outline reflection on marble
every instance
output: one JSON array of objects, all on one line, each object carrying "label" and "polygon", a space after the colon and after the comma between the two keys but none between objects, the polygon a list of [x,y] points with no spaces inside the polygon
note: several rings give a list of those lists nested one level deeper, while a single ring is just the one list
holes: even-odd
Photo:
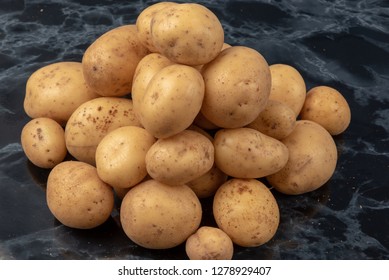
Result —
[{"label": "reflection on marble", "polygon": [[[234,259],[389,259],[389,34],[389,3],[383,0],[339,0],[331,1],[287,0],[219,1],[185,1],[203,3],[219,17],[224,27],[227,43],[252,47],[260,51],[270,64],[287,63],[297,68],[304,77],[308,89],[317,85],[328,85],[337,88],[348,99],[352,112],[352,123],[345,133],[335,138],[339,153],[338,167],[333,177],[323,188],[309,194],[290,197],[275,193],[281,212],[281,222],[277,234],[269,243],[257,248],[235,248]],[[141,10],[156,1],[70,0],[2,0],[0,7],[0,118],[1,122],[0,157],[0,259],[186,259],[182,245],[170,250],[151,251],[138,247],[127,239],[120,227],[117,208],[108,222],[96,229],[85,231],[70,229],[58,223],[49,212],[45,200],[45,182],[49,171],[34,167],[26,160],[20,145],[20,130],[28,120],[23,110],[25,83],[31,73],[42,66],[59,61],[79,61],[88,45],[101,34],[119,25],[133,23]],[[204,213],[211,211],[211,200],[204,200]],[[214,224],[213,218],[207,214],[203,224]]]}]

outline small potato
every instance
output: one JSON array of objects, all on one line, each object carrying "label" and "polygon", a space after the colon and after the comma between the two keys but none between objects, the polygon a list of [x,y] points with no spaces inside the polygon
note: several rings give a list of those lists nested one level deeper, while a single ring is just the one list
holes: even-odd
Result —
[{"label": "small potato", "polygon": [[83,71],[87,84],[96,92],[102,96],[123,96],[131,93],[133,76],[138,63],[143,57],[149,53],[146,47],[141,44],[137,36],[136,25],[123,25],[107,32],[98,38],[88,47],[83,56],[82,61]]},{"label": "small potato", "polygon": [[168,6],[177,5],[177,3],[172,2],[168,2],[162,1],[164,2],[159,2],[151,5],[143,10],[138,16],[136,21],[136,25],[138,34],[138,37],[140,41],[149,51],[155,53],[159,50],[155,47],[151,37],[151,23],[154,16],[158,11]]},{"label": "small potato", "polygon": [[153,44],[159,53],[163,54],[172,61],[179,63],[193,66],[207,63],[214,59],[222,49],[224,41],[224,31],[220,22],[214,13],[204,6],[193,3],[184,3],[169,6],[157,11],[154,15],[151,22],[151,36]]},{"label": "small potato", "polygon": [[58,62],[43,67],[35,71],[29,78],[26,85],[26,92],[24,102],[24,109],[28,116],[32,118],[45,117],[53,119],[61,125],[65,125],[70,116],[77,107],[83,103],[99,96],[86,84],[82,70],[82,64],[78,62]]},{"label": "small potato", "polygon": [[292,133],[282,140],[289,151],[289,159],[285,166],[277,172],[267,177],[268,182],[278,191],[285,194],[296,195],[313,191],[319,188],[329,180],[335,171],[337,160],[337,149],[334,141],[331,135],[321,126],[314,122],[306,120],[300,120],[296,122],[296,126]]},{"label": "small potato", "polygon": [[230,179],[219,188],[215,195],[213,203],[213,213],[217,224],[232,240],[236,244],[245,247],[253,247],[262,245],[269,241],[275,234],[278,228],[280,216],[278,205],[276,200],[270,190],[262,183],[254,179]]},{"label": "small potato", "polygon": [[281,142],[254,129],[248,128],[236,128],[234,129],[222,129],[217,132],[214,139],[215,155],[215,163],[218,168],[228,175],[237,178],[261,178],[279,171],[287,162],[289,153],[287,147]]},{"label": "small potato", "polygon": [[248,124],[247,127],[255,129],[267,135],[276,139],[280,140],[284,138],[292,132],[295,126],[296,120],[295,114],[293,110],[283,103],[273,100],[269,100],[265,108],[252,123]]},{"label": "small potato", "polygon": [[96,150],[96,166],[99,177],[105,182],[115,188],[128,188],[134,186],[144,179],[147,174],[145,161],[146,153],[155,141],[155,138],[143,128],[135,126],[125,126],[116,129],[108,133],[99,143]]},{"label": "small potato", "polygon": [[306,87],[305,82],[298,70],[293,67],[289,65],[283,64],[276,64],[270,65],[271,77],[271,91],[269,99],[278,101],[284,103],[288,106],[295,112],[295,116],[298,116],[304,103],[306,96]]},{"label": "small potato", "polygon": [[64,160],[67,153],[63,128],[55,121],[49,118],[37,118],[28,122],[23,128],[21,134],[21,145],[28,159],[35,165],[42,168],[52,168]]},{"label": "small potato", "polygon": [[230,237],[224,232],[220,229],[214,227],[204,226],[199,228],[196,232],[187,239],[185,249],[188,256],[190,260],[231,260],[233,255],[233,243]]},{"label": "small potato", "polygon": [[186,183],[196,194],[200,198],[204,198],[211,197],[223,183],[227,181],[228,176],[224,173],[214,164],[213,167],[207,172],[205,174]]},{"label": "small potato", "polygon": [[84,229],[88,229],[96,227],[104,223],[110,217],[114,204],[114,196],[113,189],[99,178],[97,174],[96,168],[86,163],[75,161],[64,161],[53,168],[50,173],[48,178],[46,196],[48,206],[53,215],[63,224],[71,228]]},{"label": "small potato", "polygon": [[120,211],[120,218],[123,230],[130,239],[137,244],[143,247],[151,249],[164,249],[171,248],[183,243],[192,234],[197,230],[200,224],[202,216],[202,210],[200,201],[192,190],[187,185],[173,186],[169,186],[154,180],[148,180],[131,188],[122,201]]},{"label": "small potato", "polygon": [[205,136],[198,132],[190,130],[185,130],[171,137],[157,140],[148,151],[146,155],[146,167],[149,175],[156,180],[169,185],[181,185],[201,176],[210,170],[214,163],[214,148],[211,141]]},{"label": "small potato", "polygon": [[97,146],[103,137],[109,132],[119,127],[126,126],[141,126],[133,111],[133,104],[131,100],[117,97],[100,97],[84,103],[73,112],[65,128],[65,138],[66,146],[70,154],[74,156],[78,160],[94,165],[95,165],[95,154]]},{"label": "small potato", "polygon": [[267,63],[263,56],[254,49],[242,46],[233,46],[224,50],[211,62],[205,65],[201,70],[204,78],[205,86],[205,95],[201,111],[206,118],[217,126],[225,128],[235,128],[244,126],[255,120],[260,112],[265,108],[270,92],[271,80],[269,68]]},{"label": "small potato", "polygon": [[137,110],[141,124],[147,130],[156,138],[165,138],[176,134],[188,128],[193,122],[200,110],[204,96],[204,82],[200,73],[192,67],[184,65],[174,64],[165,67],[161,70],[151,79],[142,99],[139,110]]},{"label": "small potato", "polygon": [[194,124],[203,129],[210,130],[214,129],[218,129],[219,128],[218,126],[214,124],[205,117],[201,111],[200,111],[194,120]]},{"label": "small potato", "polygon": [[350,108],[346,100],[338,90],[327,86],[317,86],[308,91],[306,99],[300,115],[301,119],[310,120],[322,125],[331,135],[338,135],[345,131],[349,125],[351,120],[351,113]]}]

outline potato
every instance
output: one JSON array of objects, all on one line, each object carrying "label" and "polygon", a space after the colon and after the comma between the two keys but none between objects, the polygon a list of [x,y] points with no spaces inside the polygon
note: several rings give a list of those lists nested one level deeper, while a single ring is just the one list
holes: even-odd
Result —
[{"label": "potato", "polygon": [[288,106],[295,112],[295,116],[298,116],[304,103],[306,96],[306,87],[305,82],[298,70],[293,67],[289,65],[283,64],[274,64],[270,65],[271,77],[271,91],[269,99],[278,101],[284,103]]},{"label": "potato", "polygon": [[207,63],[214,59],[222,49],[224,41],[224,31],[220,22],[214,13],[204,6],[193,3],[183,3],[169,6],[157,11],[154,15],[151,22],[151,36],[153,44],[159,53],[163,54],[172,61],[182,64],[191,65],[199,65]]},{"label": "potato", "polygon": [[75,161],[64,161],[53,168],[48,176],[46,195],[47,202],[49,209],[56,219],[68,227],[80,229],[88,229],[96,227],[104,223],[110,217],[114,204],[114,194],[112,188],[98,177],[96,168],[86,163]]},{"label": "potato", "polygon": [[100,97],[84,103],[73,112],[65,128],[65,138],[66,146],[70,154],[78,160],[94,165],[95,165],[95,154],[97,146],[103,137],[109,132],[119,127],[131,125],[136,126],[140,126],[140,122],[136,117],[133,111],[133,104],[131,100],[117,97]]},{"label": "potato", "polygon": [[254,129],[248,128],[236,128],[234,129],[222,129],[217,132],[214,139],[215,157],[215,163],[217,167],[229,176],[240,178],[261,178],[279,171],[287,162],[289,153],[287,147],[281,142]]},{"label": "potato", "polygon": [[280,140],[284,138],[292,132],[295,126],[296,120],[295,114],[293,110],[283,103],[273,100],[268,100],[267,104],[265,108],[258,116],[254,121],[247,125],[247,127],[255,129],[265,134],[278,140]]},{"label": "potato", "polygon": [[151,37],[151,23],[154,16],[158,11],[166,7],[173,5],[177,5],[177,3],[171,2],[167,2],[159,2],[151,5],[143,10],[138,16],[136,22],[137,31],[138,37],[140,41],[149,51],[155,53],[159,50],[155,47]]},{"label": "potato", "polygon": [[173,186],[169,186],[154,180],[149,180],[132,187],[122,200],[120,211],[120,218],[123,230],[130,239],[137,244],[143,247],[153,249],[164,249],[171,248],[183,243],[189,236],[197,230],[201,222],[202,212],[201,203],[193,191],[187,185]]},{"label": "potato", "polygon": [[169,138],[159,139],[151,146],[146,155],[146,169],[151,177],[165,184],[174,185],[181,185],[201,176],[211,169],[214,163],[214,148],[211,141],[205,136],[198,132],[191,130],[185,130]]},{"label": "potato", "polygon": [[123,96],[131,93],[133,76],[137,65],[142,58],[149,53],[146,47],[141,44],[137,36],[136,25],[124,25],[113,29],[105,33],[94,41],[87,49],[84,54],[82,60],[83,72],[88,85],[101,96]]},{"label": "potato", "polygon": [[45,117],[50,118],[56,121],[61,125],[65,125],[70,116],[77,107],[83,103],[99,96],[86,83],[83,75],[81,62],[58,62],[43,67],[35,71],[29,78],[26,85],[26,90],[24,102],[24,109],[28,116],[32,118]]},{"label": "potato", "polygon": [[236,244],[245,247],[253,247],[262,245],[269,241],[275,234],[278,228],[280,215],[277,202],[270,190],[264,184],[257,180],[253,179],[230,179],[219,188],[215,195],[213,203],[213,213],[217,224],[232,240]]},{"label": "potato", "polygon": [[154,76],[158,72],[163,68],[174,63],[162,55],[157,53],[152,53],[145,56],[137,65],[133,79],[132,90],[131,96],[133,101],[134,109],[135,113],[139,116],[139,108],[147,87],[150,81]]},{"label": "potato", "polygon": [[211,169],[203,175],[192,180],[186,183],[195,193],[199,198],[206,198],[210,197],[215,194],[218,188],[227,180],[228,176],[224,173],[214,164]]},{"label": "potato", "polygon": [[255,120],[260,112],[265,108],[270,92],[271,80],[269,68],[267,63],[263,56],[255,50],[244,46],[234,46],[223,50],[214,60],[203,67],[202,72],[205,84],[205,95],[201,111],[206,118],[217,126],[225,128],[235,128],[244,126]]},{"label": "potato", "polygon": [[214,124],[205,117],[201,111],[200,111],[194,120],[193,123],[197,126],[203,129],[210,130],[216,129],[220,128],[218,126]]},{"label": "potato", "polygon": [[351,113],[350,108],[346,100],[338,90],[327,86],[317,86],[308,91],[307,96],[300,115],[301,119],[314,121],[322,126],[332,135],[338,135],[345,131],[351,122]]},{"label": "potato", "polygon": [[230,237],[224,232],[218,228],[206,226],[202,226],[193,234],[188,238],[185,245],[185,249],[188,256],[190,260],[228,260],[232,259],[233,253],[233,243]]},{"label": "potato", "polygon": [[184,130],[190,126],[200,110],[204,96],[204,82],[200,73],[192,67],[184,65],[174,64],[165,67],[156,74],[150,81],[142,100],[140,107],[137,111],[140,121],[144,128],[150,132],[155,138],[165,138],[176,134]]},{"label": "potato", "polygon": [[289,158],[287,164],[278,172],[267,177],[268,182],[278,191],[286,194],[295,195],[301,194],[316,190],[328,181],[334,173],[337,161],[337,149],[334,141],[331,135],[321,126],[314,122],[306,120],[300,120],[296,122],[296,126],[292,133],[282,140],[289,150]]},{"label": "potato", "polygon": [[49,118],[37,118],[28,122],[23,128],[21,134],[21,145],[28,159],[35,165],[42,168],[52,168],[64,160],[67,153],[63,128],[55,121]]},{"label": "potato", "polygon": [[135,126],[125,126],[116,129],[108,133],[99,143],[96,150],[96,166],[99,177],[105,182],[115,188],[128,188],[134,186],[144,179],[147,174],[145,159],[146,154],[150,147],[155,142],[155,138],[143,128]]}]

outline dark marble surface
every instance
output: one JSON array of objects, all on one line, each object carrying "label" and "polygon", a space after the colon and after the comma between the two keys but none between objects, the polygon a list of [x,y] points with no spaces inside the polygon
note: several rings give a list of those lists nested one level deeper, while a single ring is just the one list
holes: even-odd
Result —
[{"label": "dark marble surface", "polygon": [[[197,1],[214,11],[223,24],[227,42],[233,45],[245,45],[259,50],[270,64],[285,63],[295,66],[304,77],[308,89],[317,85],[328,85],[337,88],[348,100],[352,113],[352,123],[346,132],[335,138],[339,153],[339,160],[335,174],[329,182],[317,191],[305,195],[289,197],[275,193],[281,210],[281,222],[274,240],[258,248],[235,248],[234,259],[389,259],[389,6],[389,2],[382,0],[324,0],[318,1],[300,0],[220,1]],[[139,12],[154,1],[72,0],[1,0],[0,11],[0,250],[0,259],[186,259],[183,245],[170,250],[146,250],[135,245],[125,236],[120,227],[117,210],[113,211],[112,218],[99,228],[84,231],[67,228],[56,221],[47,208],[45,198],[45,182],[49,171],[34,167],[24,156],[19,140],[21,128],[29,120],[22,108],[26,80],[32,72],[47,64],[60,61],[80,61],[83,53],[91,42],[106,31],[122,24],[134,23]],[[204,212],[210,212],[210,200],[204,202]],[[204,218],[204,224],[213,224],[212,217]]]}]

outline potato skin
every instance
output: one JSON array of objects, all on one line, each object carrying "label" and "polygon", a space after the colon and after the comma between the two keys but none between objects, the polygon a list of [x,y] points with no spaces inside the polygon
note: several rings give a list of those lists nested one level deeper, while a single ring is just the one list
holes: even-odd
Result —
[{"label": "potato skin", "polygon": [[282,140],[289,150],[289,158],[287,163],[281,170],[274,174],[267,176],[267,180],[276,190],[285,194],[295,195],[302,194],[316,190],[328,181],[335,171],[337,160],[337,150],[336,145],[331,135],[321,126],[314,122],[306,120],[300,120],[296,122],[296,126],[292,133]]},{"label": "potato skin", "polygon": [[215,195],[213,203],[213,213],[217,224],[224,232],[228,234],[234,243],[244,247],[254,247],[262,245],[269,241],[275,234],[278,228],[280,216],[278,205],[273,195],[267,187],[259,181],[254,179],[235,179],[229,180],[218,189]]},{"label": "potato skin", "polygon": [[233,253],[233,243],[229,236],[219,228],[212,227],[206,226],[202,226],[193,234],[188,238],[185,245],[185,249],[188,256],[190,260],[228,260],[232,259]]},{"label": "potato skin", "polygon": [[205,86],[205,95],[201,111],[208,120],[217,126],[224,128],[235,128],[244,126],[252,122],[265,107],[270,93],[271,82],[270,71],[267,63],[263,56],[254,49],[242,46],[233,46],[224,50],[212,61],[204,66],[201,71],[204,78]]},{"label": "potato skin", "polygon": [[150,52],[141,44],[137,37],[136,25],[124,25],[113,29],[105,33],[94,41],[87,49],[84,54],[82,60],[83,71],[87,84],[96,92],[101,96],[123,96],[131,93],[133,76],[137,65],[142,58]]},{"label": "potato skin", "polygon": [[114,204],[114,196],[113,189],[99,178],[95,167],[85,163],[76,161],[64,161],[53,168],[49,175],[47,183],[46,198],[48,206],[53,215],[63,224],[69,227],[80,229],[90,229],[98,226],[102,224],[110,217]]},{"label": "potato skin", "polygon": [[171,248],[183,243],[189,236],[197,230],[201,222],[202,212],[201,204],[194,192],[187,185],[173,186],[167,185],[154,180],[148,180],[137,185],[129,190],[122,202],[120,210],[120,218],[123,230],[130,239],[137,244],[143,247],[151,249],[164,249]]},{"label": "potato skin", "polygon": [[217,132],[214,137],[215,157],[215,163],[218,168],[228,175],[237,178],[261,178],[279,171],[287,162],[289,153],[287,148],[283,143],[256,130],[249,128],[235,128],[233,129],[222,129]]},{"label": "potato skin", "polygon": [[37,118],[28,122],[23,128],[21,134],[21,145],[28,159],[35,165],[42,168],[52,168],[64,160],[67,153],[63,128],[55,121],[49,118]]},{"label": "potato skin", "polygon": [[78,62],[68,62],[64,61],[47,65],[35,71],[28,79],[26,85],[26,90],[24,102],[24,109],[28,116],[32,118],[45,117],[50,118],[56,121],[61,125],[65,125],[70,116],[77,107],[83,103],[99,96],[95,91],[86,84],[82,69],[82,64]]},{"label": "potato skin", "polygon": [[338,135],[345,131],[348,127],[351,121],[351,113],[350,108],[346,100],[338,90],[327,86],[318,86],[309,90],[303,107],[300,114],[301,119],[314,121],[322,126],[332,135]]}]

